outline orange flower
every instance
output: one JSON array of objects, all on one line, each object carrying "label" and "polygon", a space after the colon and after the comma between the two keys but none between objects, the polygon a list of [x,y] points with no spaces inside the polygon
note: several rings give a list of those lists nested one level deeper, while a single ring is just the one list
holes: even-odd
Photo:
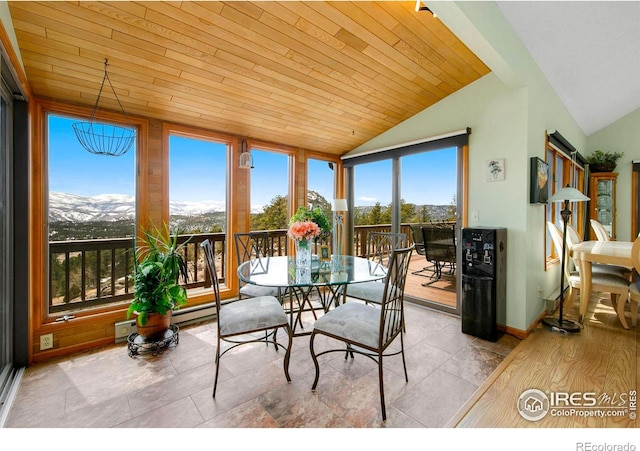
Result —
[{"label": "orange flower", "polygon": [[291,224],[288,231],[288,235],[292,238],[296,240],[306,240],[314,238],[320,235],[320,228],[315,222],[311,221],[298,221]]}]

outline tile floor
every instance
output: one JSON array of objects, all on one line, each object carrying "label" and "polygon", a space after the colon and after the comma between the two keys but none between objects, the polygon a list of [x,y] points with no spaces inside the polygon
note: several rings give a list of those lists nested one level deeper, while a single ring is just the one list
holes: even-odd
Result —
[{"label": "tile floor", "polygon": [[[448,421],[518,343],[518,339],[504,334],[495,344],[462,333],[460,319],[412,304],[407,304],[405,345],[409,382],[405,383],[400,356],[385,359],[385,391],[387,402],[387,422],[381,421],[376,363],[360,356],[347,360],[339,353],[322,356],[320,364],[320,382],[315,393],[310,390],[314,375],[308,337],[295,337],[290,365],[291,383],[287,383],[283,371],[283,353],[259,344],[240,347],[222,357],[217,398],[212,398],[216,328],[215,321],[180,328],[178,346],[159,356],[128,357],[126,343],[112,345],[103,349],[36,365],[27,369],[5,426],[9,428],[287,428],[442,428]],[[328,343],[316,341],[318,348]]]}]

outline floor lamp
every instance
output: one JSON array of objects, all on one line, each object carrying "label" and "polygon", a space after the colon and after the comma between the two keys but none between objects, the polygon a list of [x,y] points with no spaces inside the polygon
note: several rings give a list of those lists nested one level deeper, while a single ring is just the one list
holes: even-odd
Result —
[{"label": "floor lamp", "polygon": [[571,320],[564,319],[563,315],[564,295],[564,281],[567,250],[566,249],[566,241],[567,227],[571,214],[569,203],[572,201],[577,202],[587,201],[591,199],[576,189],[568,186],[558,190],[549,200],[551,202],[564,202],[563,210],[560,212],[563,222],[563,239],[561,263],[560,296],[559,317],[547,317],[542,320],[542,323],[552,328],[552,330],[562,332],[579,332],[581,328],[579,324]]}]

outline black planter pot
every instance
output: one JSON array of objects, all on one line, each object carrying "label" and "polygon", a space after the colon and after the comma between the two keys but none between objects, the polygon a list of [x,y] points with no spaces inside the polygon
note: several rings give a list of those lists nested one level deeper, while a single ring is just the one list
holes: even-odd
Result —
[{"label": "black planter pot", "polygon": [[589,164],[591,173],[606,172],[612,172],[615,168],[617,163],[613,162],[604,162],[606,163],[596,164]]}]

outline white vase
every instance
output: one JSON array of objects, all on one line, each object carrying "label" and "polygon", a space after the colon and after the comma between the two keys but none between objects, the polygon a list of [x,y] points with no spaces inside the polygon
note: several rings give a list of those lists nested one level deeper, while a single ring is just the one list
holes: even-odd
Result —
[{"label": "white vase", "polygon": [[296,264],[296,281],[301,284],[310,283],[311,275],[311,248],[312,240],[300,240],[296,242],[296,254],[295,258]]}]

